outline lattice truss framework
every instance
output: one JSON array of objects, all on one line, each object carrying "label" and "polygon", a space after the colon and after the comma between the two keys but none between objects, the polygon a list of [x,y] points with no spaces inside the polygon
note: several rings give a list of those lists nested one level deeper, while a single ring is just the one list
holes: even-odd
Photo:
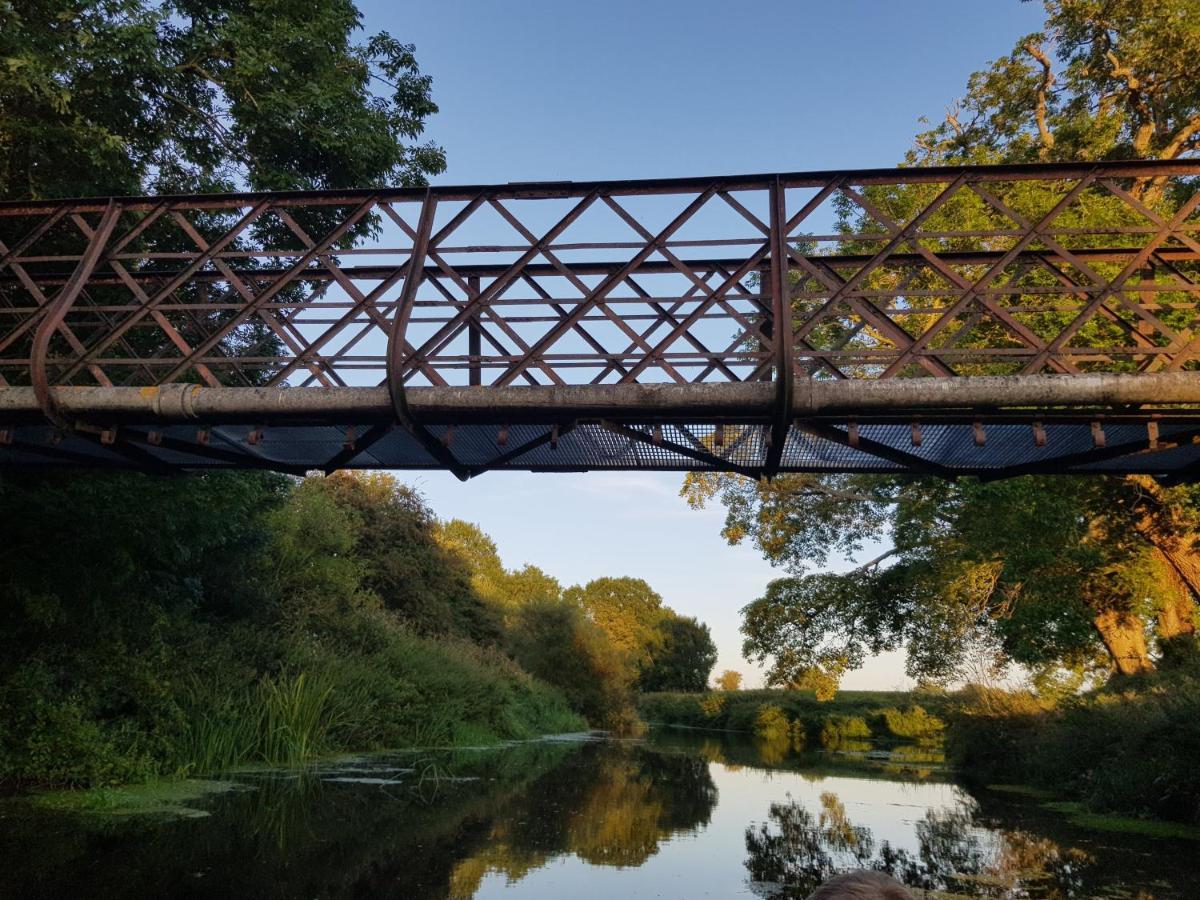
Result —
[{"label": "lattice truss framework", "polygon": [[[265,464],[276,468],[345,465],[549,468],[732,468],[750,474],[808,468],[944,469],[911,430],[904,442],[869,429],[912,425],[912,416],[840,416],[797,423],[789,411],[792,385],[804,381],[1192,372],[1200,355],[1196,298],[1200,287],[1200,163],[1131,162],[1114,164],[885,170],[649,181],[105,199],[0,204],[0,388],[34,388],[44,419],[0,433],[0,446],[19,440],[38,460],[70,462],[69,453],[116,464]],[[262,428],[216,441],[175,437],[179,460],[159,449],[168,430],[117,428],[60,414],[57,389],[72,386],[139,388],[176,383],[222,388],[322,389],[386,385],[403,429],[330,415],[270,426],[280,452],[266,453]],[[416,421],[407,400],[423,387],[549,387],[773,383],[776,410],[736,423],[680,420],[665,408],[656,422],[582,421],[568,408],[527,435],[528,452],[494,428],[454,440],[455,421]],[[950,444],[980,446],[981,412],[959,409],[943,417]],[[1097,449],[1094,411],[1085,411],[1086,440],[1067,440],[1063,453]],[[981,460],[953,471],[1034,465],[1033,459]],[[528,455],[559,444],[578,451],[547,462]],[[1071,419],[1076,410],[1030,410],[1024,419]],[[880,456],[871,442],[908,448]],[[1191,419],[1175,416],[1163,427],[1190,427]],[[1144,424],[1135,410],[1111,420]]]}]

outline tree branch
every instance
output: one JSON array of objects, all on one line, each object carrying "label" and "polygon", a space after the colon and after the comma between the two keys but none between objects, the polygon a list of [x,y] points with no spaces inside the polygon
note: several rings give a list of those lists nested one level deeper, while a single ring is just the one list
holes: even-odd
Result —
[{"label": "tree branch", "polygon": [[1164,159],[1174,159],[1189,146],[1200,132],[1200,111],[1183,124],[1165,146],[1160,156]]},{"label": "tree branch", "polygon": [[1049,92],[1055,81],[1050,59],[1039,45],[1031,41],[1024,45],[1024,49],[1042,66],[1042,76],[1037,91],[1035,111],[1035,118],[1042,145],[1038,155],[1043,160],[1047,158],[1055,143],[1055,139],[1047,124],[1047,99]]},{"label": "tree branch", "polygon": [[862,573],[877,568],[880,563],[886,559],[894,555],[898,552],[894,547],[879,556],[859,566],[853,570],[853,573]]},{"label": "tree branch", "polygon": [[819,486],[811,486],[799,492],[799,496],[824,496],[833,499],[840,499],[852,502],[881,503],[895,504],[895,500],[888,500],[870,495],[847,492],[824,488]]},{"label": "tree branch", "polygon": [[1153,110],[1146,96],[1145,86],[1131,68],[1121,63],[1110,45],[1104,53],[1112,68],[1111,75],[1125,83],[1127,100],[1134,114],[1136,125],[1133,135],[1133,148],[1138,157],[1148,157],[1150,144],[1156,130]]}]

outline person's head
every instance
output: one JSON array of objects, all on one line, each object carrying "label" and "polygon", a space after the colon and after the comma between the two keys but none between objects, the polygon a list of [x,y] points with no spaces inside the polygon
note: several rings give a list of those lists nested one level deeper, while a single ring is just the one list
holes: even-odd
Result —
[{"label": "person's head", "polygon": [[807,900],[915,900],[912,894],[899,882],[884,873],[871,871],[858,871],[837,876],[822,885],[807,898]]}]

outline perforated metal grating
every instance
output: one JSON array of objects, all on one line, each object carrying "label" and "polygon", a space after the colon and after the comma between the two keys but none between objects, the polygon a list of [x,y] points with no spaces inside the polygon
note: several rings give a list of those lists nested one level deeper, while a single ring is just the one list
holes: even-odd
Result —
[{"label": "perforated metal grating", "polygon": [[[1200,423],[1163,423],[1152,448],[1142,424],[1109,424],[1103,427],[1104,448],[1099,448],[1090,422],[1044,424],[1045,443],[1038,447],[1030,424],[985,424],[981,446],[974,423],[923,425],[920,446],[914,446],[911,425],[859,424],[856,448],[848,424],[819,423],[835,439],[812,433],[813,423],[792,425],[779,466],[781,472],[901,472],[998,477],[1024,473],[1148,473],[1180,477],[1200,468]],[[606,422],[560,426],[528,425],[499,428],[489,425],[432,426],[431,433],[444,442],[471,474],[486,470],[579,471],[614,470],[731,470],[753,475],[764,466],[769,430],[767,426],[725,426],[719,444],[712,424],[672,424],[661,428]],[[256,438],[248,427],[123,426],[121,443],[107,444],[100,432],[57,435],[50,426],[30,425],[10,430],[8,443],[0,444],[0,466],[90,465],[117,469],[261,467],[297,473],[327,468],[328,461],[347,449],[348,437],[368,434],[372,427],[347,424],[312,426],[273,426]],[[441,469],[442,464],[403,428],[389,427],[385,435],[344,463],[345,468]]]}]

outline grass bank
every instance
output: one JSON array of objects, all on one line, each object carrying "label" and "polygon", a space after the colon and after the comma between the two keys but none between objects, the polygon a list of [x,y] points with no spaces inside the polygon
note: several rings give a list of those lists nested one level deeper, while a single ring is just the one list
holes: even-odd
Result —
[{"label": "grass bank", "polygon": [[1095,828],[1103,821],[1126,830],[1136,827],[1131,822],[1156,820],[1200,826],[1200,678],[1194,672],[1172,671],[1155,676],[1113,681],[1101,690],[1052,703],[1025,692],[970,688],[951,694],[843,691],[831,701],[820,703],[810,691],[773,690],[643,695],[638,709],[649,723],[752,734],[770,740],[786,736],[805,745],[845,746],[856,741],[890,742],[936,739],[941,733],[929,720],[944,723],[947,761],[964,781],[992,789],[1024,791],[1052,804],[1048,807]]},{"label": "grass bank", "polygon": [[185,697],[185,722],[174,767],[175,774],[213,773],[249,763],[288,765],[335,753],[411,747],[480,745],[586,728],[586,722],[570,709],[562,692],[530,676],[502,652],[460,639],[439,639],[414,635],[383,621],[372,644],[353,654],[327,652],[324,648],[310,646],[273,674],[241,686],[195,687]]},{"label": "grass bank", "polygon": [[[302,636],[285,637],[254,627],[211,629],[199,635],[189,628],[186,643],[155,675],[153,693],[123,677],[116,680],[126,689],[142,688],[126,699],[123,715],[112,710],[111,680],[65,688],[48,665],[29,665],[0,686],[0,770],[10,782],[41,785],[106,786],[157,778],[215,774],[248,764],[291,765],[339,753],[421,746],[479,745],[585,728],[587,723],[570,708],[562,692],[530,676],[501,651],[461,639],[417,636],[386,614],[355,616],[353,634],[335,642]],[[144,662],[136,652],[126,662],[138,669]]]}]

